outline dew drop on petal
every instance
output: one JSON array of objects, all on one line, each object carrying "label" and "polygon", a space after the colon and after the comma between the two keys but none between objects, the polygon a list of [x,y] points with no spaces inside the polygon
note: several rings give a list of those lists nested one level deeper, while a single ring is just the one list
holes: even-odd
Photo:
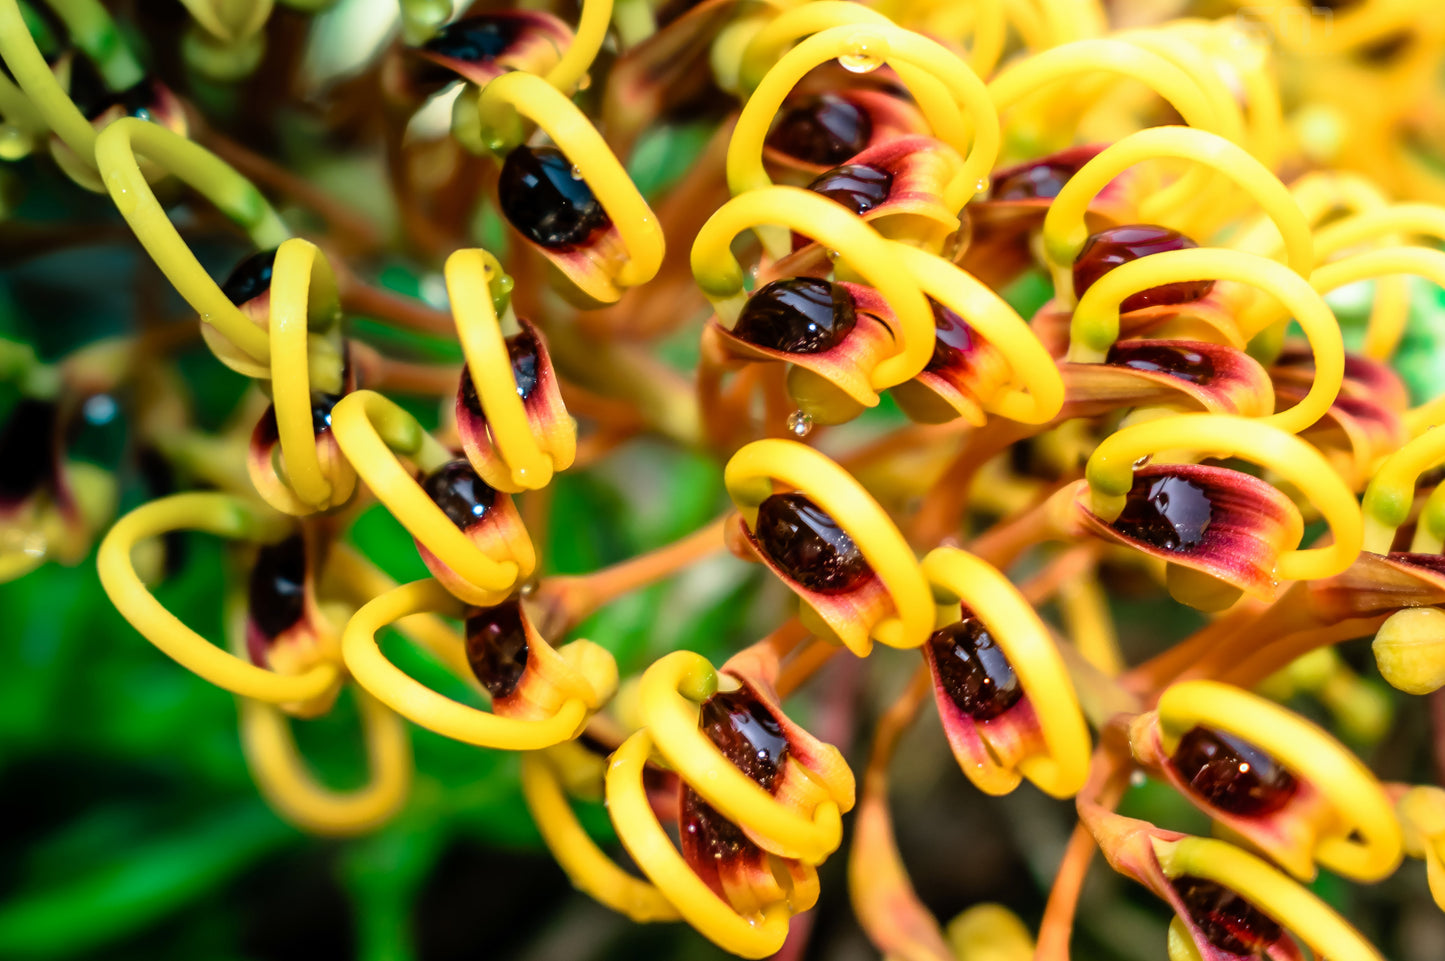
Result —
[{"label": "dew drop on petal", "polygon": [[1134,461],[1132,467],[1136,470],[1146,466],[1152,460],[1152,455],[1147,454]]},{"label": "dew drop on petal", "polygon": [[569,173],[572,179],[578,181],[583,180],[583,174],[579,167],[574,164],[571,168]]},{"label": "dew drop on petal", "polygon": [[801,410],[796,410],[788,415],[786,423],[789,430],[792,434],[800,438],[805,437],[810,433],[813,427],[813,418],[807,413]]}]

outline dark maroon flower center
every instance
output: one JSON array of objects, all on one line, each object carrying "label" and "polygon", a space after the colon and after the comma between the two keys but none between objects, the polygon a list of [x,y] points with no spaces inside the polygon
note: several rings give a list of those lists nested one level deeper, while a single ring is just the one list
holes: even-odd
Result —
[{"label": "dark maroon flower center", "polygon": [[495,503],[496,491],[484,482],[465,459],[458,459],[448,463],[424,479],[422,483],[423,489],[457,527],[465,531],[482,520]]},{"label": "dark maroon flower center", "polygon": [[1196,384],[1206,384],[1215,377],[1215,367],[1212,359],[1203,353],[1179,347],[1163,345],[1147,342],[1123,342],[1114,344],[1109,350],[1106,360],[1107,364],[1140,371],[1161,373]]},{"label": "dark maroon flower center", "polygon": [[1063,187],[1078,171],[1083,164],[1047,159],[1003,173],[994,179],[989,199],[1001,201],[1014,201],[1038,199],[1049,199],[1057,196]]},{"label": "dark maroon flower center", "polygon": [[929,641],[939,682],[959,710],[978,721],[986,721],[1002,714],[1022,699],[1024,691],[1012,666],[1004,652],[977,617],[970,616],[933,633]]},{"label": "dark maroon flower center", "polygon": [[14,503],[25,499],[54,478],[58,463],[58,407],[52,402],[24,397],[11,410],[0,434],[0,504]]},{"label": "dark maroon flower center", "polygon": [[893,174],[886,170],[866,164],[851,163],[839,166],[822,174],[808,185],[808,189],[829,198],[842,205],[853,213],[860,215],[878,206],[886,201],[892,186]]},{"label": "dark maroon flower center", "polygon": [[570,160],[559,149],[550,146],[530,147],[524,145],[511,150],[503,164],[498,185],[500,208],[514,227],[535,243],[553,250],[569,249],[585,242],[592,233],[609,225],[610,219],[588,185],[576,172]]},{"label": "dark maroon flower center", "polygon": [[269,291],[277,250],[274,248],[253,254],[241,262],[232,272],[222,286],[222,291],[233,304],[239,306]]},{"label": "dark maroon flower center", "polygon": [[781,724],[771,710],[745,686],[735,691],[716,693],[701,706],[699,722],[701,729],[729,760],[752,779],[768,790],[772,790],[781,766],[788,754],[788,743]]},{"label": "dark maroon flower center", "polygon": [[792,492],[771,495],[759,506],[755,536],[761,548],[783,573],[807,590],[823,594],[837,594],[850,590],[871,573],[868,563],[848,533],[830,516],[802,493]]},{"label": "dark maroon flower center", "polygon": [[864,149],[872,138],[872,121],[863,108],[837,95],[825,94],[810,98],[784,111],[766,139],[767,146],[805,163],[832,167],[844,162]]},{"label": "dark maroon flower center", "polygon": [[1184,551],[1199,547],[1212,520],[1212,504],[1208,495],[1200,485],[1179,476],[1156,476],[1137,477],[1127,496],[1125,507],[1112,526],[1124,535],[1165,550]]},{"label": "dark maroon flower center", "polygon": [[[506,339],[510,362],[518,396],[525,402],[536,388],[539,376],[540,350],[536,337],[524,328],[521,332]],[[468,367],[464,365],[461,380],[462,399],[468,410],[476,416],[483,417],[483,410]]]},{"label": "dark maroon flower center", "polygon": [[1191,921],[1198,927],[1206,940],[1218,949],[1248,958],[1263,958],[1266,950],[1285,935],[1281,926],[1237,893],[1213,881],[1186,875],[1172,881],[1172,886],[1183,903]]},{"label": "dark maroon flower center", "polygon": [[[699,724],[704,733],[742,772],[768,790],[774,790],[777,778],[789,752],[787,740],[781,725],[772,711],[745,686],[735,691],[716,693],[701,706]],[[719,895],[724,894],[716,873],[722,864],[758,850],[738,826],[725,817],[685,784],[681,787],[680,836],[683,856]]]},{"label": "dark maroon flower center", "polygon": [[504,699],[514,692],[527,667],[529,647],[519,601],[508,601],[495,607],[474,609],[465,622],[467,658],[473,673],[494,699]]},{"label": "dark maroon flower center", "polygon": [[524,20],[517,17],[476,16],[463,19],[444,26],[434,37],[422,45],[422,49],[435,55],[470,63],[489,62],[502,55],[520,34]]},{"label": "dark maroon flower center", "polygon": [[[1140,224],[1111,228],[1090,236],[1076,259],[1073,269],[1073,280],[1076,296],[1080,296],[1104,275],[1117,267],[1142,257],[1169,251],[1196,248],[1198,244],[1181,233],[1161,226]],[[1124,312],[1155,306],[1191,302],[1207,296],[1213,287],[1212,279],[1165,284],[1132,294],[1121,303],[1120,308]]]},{"label": "dark maroon flower center", "polygon": [[1196,726],[1183,736],[1172,757],[1173,765],[1196,793],[1217,808],[1239,816],[1261,816],[1276,811],[1288,803],[1298,787],[1296,779],[1269,755],[1242,739],[1227,733]]},{"label": "dark maroon flower center", "polygon": [[732,331],[735,336],[757,346],[783,352],[808,354],[824,352],[836,346],[855,328],[857,320],[855,305],[847,290],[840,285],[816,278],[793,278],[770,282],[748,298]]},{"label": "dark maroon flower center", "polygon": [[930,297],[928,301],[932,310],[935,329],[935,341],[933,353],[925,369],[930,372],[945,368],[956,368],[968,365],[968,356],[974,346],[974,331],[958,314]]},{"label": "dark maroon flower center", "polygon": [[297,623],[304,613],[307,558],[304,538],[298,533],[278,543],[261,547],[251,571],[248,592],[249,618],[263,636],[273,639]]},{"label": "dark maroon flower center", "polygon": [[[314,435],[318,437],[330,431],[334,406],[341,400],[341,395],[313,391],[311,395],[311,415]],[[279,441],[279,432],[274,406],[270,406],[263,415],[259,430],[259,439],[261,443],[269,445]]]}]

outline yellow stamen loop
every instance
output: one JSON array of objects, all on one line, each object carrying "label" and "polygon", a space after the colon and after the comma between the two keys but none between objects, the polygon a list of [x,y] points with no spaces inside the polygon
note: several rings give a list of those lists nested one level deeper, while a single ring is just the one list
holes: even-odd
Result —
[{"label": "yellow stamen loop", "polygon": [[873,625],[869,636],[854,653],[866,657],[873,638],[891,647],[910,649],[922,645],[933,631],[932,594],[911,548],[886,513],[850,474],[824,454],[794,440],[766,439],[750,443],[736,452],[726,465],[723,484],[751,530],[756,527],[758,506],[773,493],[774,479],[799,490],[845,528],[891,597],[897,613]]},{"label": "yellow stamen loop", "polygon": [[96,133],[91,123],[82,113],[59,82],[36,45],[16,0],[0,0],[0,56],[33,108],[56,135],[88,166],[95,154]]},{"label": "yellow stamen loop", "polygon": [[343,452],[373,493],[418,541],[423,544],[444,564],[496,604],[506,598],[535,567],[535,551],[525,533],[508,541],[512,557],[500,561],[486,555],[450,520],[398,461],[394,451],[412,458],[424,472],[434,471],[453,458],[402,409],[377,392],[362,390],[351,393],[338,402],[332,412],[332,430]]},{"label": "yellow stamen loop", "polygon": [[1280,580],[1315,580],[1340,574],[1352,564],[1361,550],[1362,524],[1360,509],[1351,491],[1318,450],[1296,436],[1259,420],[1217,413],[1190,413],[1137,423],[1104,439],[1090,457],[1085,470],[1094,513],[1107,522],[1119,517],[1133,482],[1133,465],[1141,459],[1163,451],[1192,450],[1203,456],[1231,456],[1247,459],[1276,472],[1293,485],[1318,509],[1332,531],[1333,541],[1328,547],[1289,551],[1280,557],[1275,573]]},{"label": "yellow stamen loop", "polygon": [[637,879],[622,869],[600,849],[580,823],[570,804],[556,771],[544,752],[528,752],[521,757],[521,786],[529,811],[548,848],[576,888],[606,906],[640,923],[677,920],[680,916],[677,910],[654,885]]},{"label": "yellow stamen loop", "polygon": [[924,293],[967,320],[968,325],[1005,356],[1017,381],[1023,384],[1024,390],[1013,389],[983,401],[985,407],[1007,418],[1030,424],[1048,423],[1060,412],[1064,401],[1065,388],[1056,363],[1022,318],[992,289],[949,261],[904,243],[896,243],[895,250],[914,280]]},{"label": "yellow stamen loop", "polygon": [[336,791],[316,781],[297,748],[289,720],[285,713],[272,705],[245,698],[239,699],[240,731],[247,766],[263,796],[284,819],[310,833],[331,836],[350,836],[369,832],[388,822],[404,805],[410,790],[414,768],[408,730],[399,716],[359,689],[355,690],[371,776],[366,786],[350,791]]},{"label": "yellow stamen loop", "polygon": [[691,788],[728,819],[769,841],[771,852],[781,857],[796,858],[813,865],[821,864],[841,843],[841,812],[837,798],[820,802],[810,814],[784,805],[736,766],[699,728],[700,703],[698,682],[713,672],[712,688],[716,687],[715,671],[705,658],[691,652],[677,651],[660,658],[642,676],[639,691],[640,710],[655,749]]},{"label": "yellow stamen loop", "polygon": [[[600,134],[576,105],[546,81],[522,71],[513,71],[497,78],[484,87],[478,100],[478,114],[491,149],[504,152],[522,141],[521,119],[536,123],[567,156],[602,205],[622,239],[630,259],[617,269],[614,283],[625,288],[650,281],[661,267],[664,251],[664,237],[656,217]],[[585,290],[594,299],[612,301],[606,291]]]},{"label": "yellow stamen loop", "polygon": [[1431,238],[1437,241],[1445,241],[1445,207],[1422,203],[1401,203],[1367,210],[1319,229],[1315,236],[1316,255],[1325,258],[1359,244],[1397,234],[1417,235]]},{"label": "yellow stamen loop", "polygon": [[1415,486],[1420,475],[1445,462],[1445,429],[1433,427],[1388,456],[1377,469],[1365,492],[1362,503],[1365,527],[1364,549],[1377,554],[1385,554],[1390,551],[1396,529],[1408,519],[1414,498]]},{"label": "yellow stamen loop", "polygon": [[345,664],[360,685],[397,713],[426,728],[463,743],[506,750],[538,750],[573,739],[580,733],[590,717],[615,690],[617,672],[609,654],[591,642],[577,641],[551,654],[564,662],[564,669],[548,672],[563,681],[566,696],[552,715],[536,719],[508,717],[482,711],[438,694],[397,668],[381,651],[376,636],[381,629],[409,616],[432,611],[460,617],[463,606],[432,578],[401,585],[364,604],[349,621],[343,634],[342,651]]},{"label": "yellow stamen loop", "polygon": [[[1358,253],[1318,268],[1310,278],[1311,285],[1323,295],[1349,284],[1369,279],[1405,274],[1419,275],[1445,288],[1445,252],[1425,247],[1393,247]],[[1379,360],[1387,360],[1393,355],[1404,335],[1408,312],[1400,311],[1383,318],[1376,312],[1372,312],[1365,334],[1362,350],[1364,356]]]},{"label": "yellow stamen loop", "polygon": [[[1219,117],[1197,78],[1160,54],[1133,43],[1109,39],[1086,39],[1043,50],[1013,64],[998,74],[988,85],[989,94],[1000,115],[1037,92],[1064,81],[1075,81],[1088,74],[1111,73],[1139,81],[1167,101],[1190,126],[1238,139],[1229,114]],[[1209,178],[1202,173],[1191,181],[1197,186]],[[1081,104],[1075,115],[1082,115],[1085,105]]]},{"label": "yellow stamen loop", "polygon": [[[724,901],[687,865],[651,809],[643,784],[644,769],[653,747],[652,738],[647,729],[637,731],[613,754],[605,777],[609,812],[619,838],[627,852],[688,923],[705,936],[728,951],[745,958],[762,958],[778,952],[786,938],[790,916],[786,903],[771,904],[758,916],[743,917]],[[762,789],[748,781],[755,790]]]},{"label": "yellow stamen loop", "polygon": [[717,210],[699,230],[690,255],[693,275],[725,326],[733,326],[746,300],[743,269],[729,248],[736,235],[764,224],[777,224],[805,234],[833,250],[883,296],[900,324],[894,335],[901,342],[899,352],[878,362],[869,380],[874,390],[882,390],[914,378],[927,365],[934,349],[935,329],[929,305],[899,258],[898,247],[839,204],[813,192],[796,187],[772,186],[737,195]]},{"label": "yellow stamen loop", "polygon": [[509,492],[542,489],[549,484],[555,472],[568,468],[575,456],[575,429],[567,434],[571,442],[562,450],[543,450],[532,431],[522,399],[518,393],[515,375],[491,294],[491,280],[503,276],[499,262],[492,254],[479,248],[454,251],[445,264],[445,276],[460,345],[497,454],[505,464],[507,472],[494,471],[483,477],[492,487]]},{"label": "yellow stamen loop", "polygon": [[[953,147],[965,159],[944,190],[944,204],[951,210],[961,209],[980,188],[997,158],[1001,137],[997,115],[983,82],[963,61],[935,41],[887,23],[857,23],[828,28],[809,37],[778,60],[765,75],[744,106],[727,151],[727,180],[734,196],[772,184],[763,163],[763,147],[769,125],[791,90],[810,70],[831,60],[860,64],[871,70],[887,61],[914,93],[936,136]],[[937,96],[939,81],[951,97]]]},{"label": "yellow stamen loop", "polygon": [[[1262,422],[1295,434],[1311,426],[1331,408],[1344,381],[1344,346],[1339,326],[1327,304],[1306,279],[1287,267],[1258,255],[1222,248],[1203,248],[1160,252],[1125,263],[1103,275],[1085,293],[1074,310],[1071,326],[1070,359],[1079,362],[1101,362],[1119,334],[1119,305],[1132,294],[1164,284],[1198,280],[1223,280],[1248,284],[1277,298],[1300,324],[1308,339],[1314,356],[1315,376],[1307,394],[1293,407],[1258,419]],[[1242,326],[1241,334],[1246,340],[1259,330]],[[1188,312],[1188,304],[1183,304],[1180,313]]]},{"label": "yellow stamen loop", "polygon": [[876,9],[846,0],[815,0],[783,11],[753,34],[743,51],[738,70],[738,80],[743,92],[750,93],[758,87],[768,72],[787,51],[790,45],[806,37],[834,27],[861,24],[897,25],[890,16]]},{"label": "yellow stamen loop", "polygon": [[[313,362],[323,361],[312,348],[311,320],[334,327],[340,312],[335,280],[328,262],[315,245],[301,238],[286,240],[278,249],[272,272],[269,327],[272,392],[279,444],[285,467],[285,477],[295,495],[285,503],[272,503],[273,508],[297,515],[334,507],[332,486],[321,465],[313,423],[311,395]],[[317,372],[335,379],[331,393],[340,387],[340,355],[333,350],[328,360],[333,370]],[[354,486],[352,482],[336,502],[347,499]],[[325,344],[318,330],[316,340]]]},{"label": "yellow stamen loop", "polygon": [[1173,754],[1182,736],[1196,726],[1222,731],[1246,740],[1280,762],[1290,773],[1307,781],[1331,803],[1340,821],[1337,831],[1315,838],[1314,859],[1329,869],[1360,881],[1378,881],[1395,871],[1402,858],[1402,835],[1390,801],[1376,778],[1359,759],[1324,730],[1278,704],[1237,687],[1210,680],[1192,680],[1173,685],[1161,695],[1157,707],[1160,739],[1166,753]]},{"label": "yellow stamen loop", "polygon": [[1437,906],[1445,911],[1445,791],[1436,786],[1417,786],[1409,789],[1398,799],[1396,809],[1405,830],[1406,849],[1410,856],[1423,859],[1426,863],[1428,887]]},{"label": "yellow stamen loop", "polygon": [[928,553],[921,566],[931,586],[937,609],[939,629],[957,621],[959,603],[981,620],[1008,657],[1036,713],[1048,753],[1025,758],[1018,763],[1021,773],[1047,794],[1062,798],[1076,795],[1087,778],[1090,754],[1089,736],[1072,683],[1047,628],[1034,609],[1004,575],[984,561],[959,549],[943,547]]},{"label": "yellow stamen loop", "polygon": [[112,603],[132,626],[165,654],[206,681],[238,695],[276,704],[309,701],[323,696],[341,682],[340,666],[325,661],[296,676],[282,675],[247,662],[206,640],[165,609],[146,587],[134,568],[132,553],[138,542],[174,531],[197,530],[228,538],[265,541],[281,537],[288,528],[279,516],[266,515],[233,496],[217,493],[184,493],[156,500],[141,506],[118,521],[100,544],[97,561],[101,583]]},{"label": "yellow stamen loop", "polygon": [[204,148],[158,125],[127,116],[112,123],[95,140],[94,153],[103,182],[117,208],[159,268],[190,306],[235,349],[216,353],[221,362],[247,376],[264,379],[270,375],[268,335],[228,299],[214,279],[206,272],[167,216],[137,164],[137,152],[195,188],[230,219],[246,230],[256,248],[276,248],[290,234],[263,196],[242,175]]},{"label": "yellow stamen loop", "polygon": [[[1277,226],[1284,240],[1285,264],[1302,277],[1308,277],[1316,264],[1310,228],[1292,195],[1274,175],[1239,146],[1215,134],[1186,127],[1153,127],[1127,136],[1099,153],[1065,183],[1046,215],[1043,228],[1043,246],[1055,276],[1057,295],[1066,303],[1073,302],[1072,266],[1089,237],[1084,215],[1090,202],[1109,182],[1129,168],[1146,160],[1169,158],[1192,160],[1228,176],[1259,203]],[[1150,222],[1164,211],[1150,211],[1147,205],[1140,211],[1143,219]]]},{"label": "yellow stamen loop", "polygon": [[546,82],[562,93],[570,95],[581,82],[594,62],[606,38],[613,11],[613,0],[582,0],[578,26],[570,44],[560,60],[545,76]]},{"label": "yellow stamen loop", "polygon": [[1208,838],[1188,837],[1178,841],[1152,840],[1155,855],[1164,874],[1170,880],[1188,876],[1215,882],[1237,893],[1295,935],[1308,946],[1316,957],[1327,957],[1334,961],[1382,961],[1381,955],[1355,929],[1308,890],[1260,858],[1224,841]]}]

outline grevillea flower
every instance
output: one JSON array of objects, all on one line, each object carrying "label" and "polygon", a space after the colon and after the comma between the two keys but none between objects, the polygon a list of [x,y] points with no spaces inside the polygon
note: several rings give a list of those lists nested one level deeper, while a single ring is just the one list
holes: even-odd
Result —
[{"label": "grevillea flower", "polygon": [[1369,881],[1393,873],[1401,856],[1400,832],[1383,789],[1359,760],[1324,731],[1261,697],[1216,682],[1192,681],[1172,686],[1162,694],[1157,710],[1137,717],[1130,726],[1130,742],[1135,758],[1178,790],[1235,837],[1241,838],[1302,880],[1313,880],[1316,860],[1347,876]]},{"label": "grevillea flower", "polygon": [[1258,362],[1242,351],[1226,345],[1197,341],[1132,339],[1118,341],[1110,348],[1104,361],[1097,364],[1065,363],[1060,366],[1067,390],[1067,411],[1074,416],[1093,416],[1122,407],[1167,407],[1183,409],[1199,408],[1254,417],[1265,416],[1275,408],[1275,391],[1270,376]]},{"label": "grevillea flower", "polygon": [[540,11],[500,10],[476,15],[467,15],[442,27],[436,34],[419,46],[405,49],[412,61],[405,70],[413,84],[421,91],[428,91],[459,78],[480,87],[509,70],[521,70],[541,74],[553,67],[572,40],[572,29],[552,14]]},{"label": "grevillea flower", "polygon": [[887,302],[871,287],[813,277],[795,277],[772,281],[750,294],[731,330],[714,317],[709,327],[731,355],[742,359],[785,362],[813,373],[839,389],[859,405],[875,404],[877,396],[870,382],[871,373],[882,359],[894,352],[897,321]]},{"label": "grevillea flower", "polygon": [[[544,337],[534,324],[519,318],[522,330],[505,340],[516,392],[522,402],[527,425],[541,452],[551,458],[554,468],[560,470],[570,465],[576,446],[576,428],[562,401],[560,389]],[[513,489],[514,483],[511,470],[496,447],[469,367],[463,366],[455,403],[455,417],[462,448],[476,473],[491,487]]]},{"label": "grevillea flower", "polygon": [[[808,189],[833,199],[891,238],[907,240],[936,248],[960,226],[957,212],[950,210],[944,199],[945,189],[963,161],[949,145],[928,136],[904,136],[867,148],[845,162],[822,173],[808,184]],[[793,242],[796,250],[809,241],[795,233]]]},{"label": "grevillea flower", "polygon": [[473,674],[490,696],[492,713],[504,717],[532,720],[553,717],[570,697],[593,699],[597,693],[567,660],[543,638],[525,612],[519,599],[513,598],[491,607],[468,608],[464,620],[466,658]]},{"label": "grevillea flower", "polygon": [[[1368,483],[1375,463],[1405,443],[1409,436],[1403,417],[1409,405],[1408,395],[1400,377],[1384,364],[1347,353],[1343,386],[1325,416],[1302,434],[1330,458],[1342,475],[1348,478],[1355,489],[1360,490]],[[1308,393],[1315,374],[1312,354],[1305,348],[1291,346],[1281,353],[1270,368],[1269,377],[1274,386],[1275,403],[1282,410],[1294,406]]]},{"label": "grevillea flower", "polygon": [[1144,821],[1094,811],[1085,816],[1113,870],[1137,880],[1170,905],[1176,916],[1170,927],[1170,957],[1179,961],[1192,957],[1208,961],[1238,961],[1243,958],[1265,958],[1271,961],[1303,961],[1302,941],[1317,957],[1326,951],[1329,956],[1376,960],[1380,957],[1362,936],[1318,899],[1260,859],[1222,841],[1191,836],[1159,828]]},{"label": "grevillea flower", "polygon": [[[996,289],[1003,287],[1035,263],[1030,238],[1040,228],[1052,200],[1067,181],[1103,149],[1103,145],[1084,145],[993,172],[988,197],[971,203],[965,210],[968,242],[959,252],[958,263],[967,271]],[[1136,199],[1132,195],[1127,176],[1112,181],[1090,204],[1087,223],[1093,232],[1131,220]]]},{"label": "grevillea flower", "polygon": [[[819,893],[816,867],[837,845],[842,834],[838,816],[854,804],[854,778],[837,750],[816,740],[782,713],[772,687],[778,671],[777,655],[763,644],[739,653],[717,673],[701,658],[681,651],[659,661],[644,675],[640,692],[645,726],[615,753],[607,778],[609,809],[621,840],[642,870],[686,919],[713,940],[742,957],[763,957],[781,946],[790,916],[813,906]],[[643,790],[643,764],[652,750],[676,771],[680,854],[667,839]]]},{"label": "grevillea flower", "polygon": [[890,92],[870,88],[840,89],[827,92],[809,91],[805,85],[800,87],[785,103],[764,143],[763,158],[781,172],[791,171],[798,180],[813,179],[871,149],[885,149],[900,136],[928,133],[929,126],[916,107]]},{"label": "grevillea flower", "polygon": [[935,342],[932,356],[923,371],[912,380],[892,389],[892,395],[911,419],[924,423],[941,423],[958,417],[975,426],[983,425],[986,417],[982,404],[1009,383],[1013,375],[1011,365],[1001,351],[978,333],[962,316],[929,297],[935,326]]},{"label": "grevillea flower", "polygon": [[[416,481],[447,518],[484,555],[496,561],[533,557],[530,540],[510,495],[492,488],[483,481],[467,460],[459,458],[446,463],[428,473],[419,474]],[[444,562],[419,538],[414,538],[420,555],[433,575],[458,597],[470,603],[486,604],[492,602],[492,594],[474,585]],[[526,574],[530,573],[531,563],[527,563]]]},{"label": "grevillea flower", "polygon": [[1272,598],[1278,588],[1276,569],[1281,555],[1297,546],[1304,530],[1303,518],[1292,501],[1272,485],[1242,472],[1222,467],[1190,464],[1150,464],[1137,469],[1122,512],[1113,521],[1105,521],[1092,512],[1084,488],[1078,489],[1078,517],[1084,530],[1170,563],[1173,567],[1196,571],[1253,597]]},{"label": "grevillea flower", "polygon": [[[326,545],[320,536],[297,532],[274,544],[263,545],[257,551],[248,580],[245,648],[253,664],[283,675],[303,675],[323,662],[337,662],[340,656],[340,636],[318,604],[316,594],[316,574],[325,562],[319,555]],[[305,718],[328,712],[338,692],[338,686],[312,701],[285,706],[289,712]]]}]

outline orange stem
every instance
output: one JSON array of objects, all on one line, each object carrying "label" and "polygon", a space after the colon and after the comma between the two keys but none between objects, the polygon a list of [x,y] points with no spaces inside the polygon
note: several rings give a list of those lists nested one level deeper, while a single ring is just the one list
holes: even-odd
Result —
[{"label": "orange stem", "polygon": [[816,638],[802,648],[784,665],[777,684],[777,692],[780,699],[784,699],[799,688],[834,657],[842,648],[836,643],[820,638]]},{"label": "orange stem", "polygon": [[724,545],[723,533],[726,516],[669,545],[587,575],[551,578],[544,583],[540,592],[552,599],[562,617],[565,630],[570,630],[597,610],[618,597],[664,578],[722,549]]}]

